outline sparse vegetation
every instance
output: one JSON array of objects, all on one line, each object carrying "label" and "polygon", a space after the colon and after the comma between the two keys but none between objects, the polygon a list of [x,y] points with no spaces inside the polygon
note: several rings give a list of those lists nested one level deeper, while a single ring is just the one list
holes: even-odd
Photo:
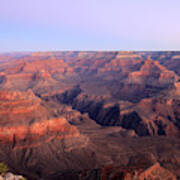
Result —
[{"label": "sparse vegetation", "polygon": [[18,180],[27,180],[27,179],[23,177]]},{"label": "sparse vegetation", "polygon": [[0,173],[1,175],[5,175],[5,173],[7,173],[9,169],[8,168],[4,162],[0,162]]}]

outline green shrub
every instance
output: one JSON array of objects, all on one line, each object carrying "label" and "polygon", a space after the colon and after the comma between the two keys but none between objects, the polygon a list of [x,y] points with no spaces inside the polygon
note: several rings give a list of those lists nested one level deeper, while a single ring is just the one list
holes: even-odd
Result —
[{"label": "green shrub", "polygon": [[18,180],[27,180],[27,179],[23,177]]},{"label": "green shrub", "polygon": [[5,175],[5,173],[9,170],[7,166],[2,162],[0,162],[0,173],[1,175]]}]

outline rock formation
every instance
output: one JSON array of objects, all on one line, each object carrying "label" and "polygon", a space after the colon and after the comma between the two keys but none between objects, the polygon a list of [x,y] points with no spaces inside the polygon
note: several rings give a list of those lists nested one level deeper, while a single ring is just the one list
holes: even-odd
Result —
[{"label": "rock formation", "polygon": [[[122,177],[126,179],[131,178],[138,174],[138,178],[146,178],[155,173],[159,175],[165,174],[172,179],[179,175],[180,163],[179,151],[180,119],[180,81],[179,77],[180,73],[179,66],[180,52],[77,52],[70,51],[66,52],[9,53],[0,55],[0,160],[5,162],[13,173],[21,174],[31,179],[54,179],[67,177],[71,179],[75,178],[88,179],[97,177],[114,179]],[[143,159],[147,159],[148,154],[152,154],[154,158],[151,164],[148,160],[144,163]],[[139,162],[130,166],[130,162]],[[143,164],[149,165],[144,168]],[[135,161],[131,159],[135,156]]]}]

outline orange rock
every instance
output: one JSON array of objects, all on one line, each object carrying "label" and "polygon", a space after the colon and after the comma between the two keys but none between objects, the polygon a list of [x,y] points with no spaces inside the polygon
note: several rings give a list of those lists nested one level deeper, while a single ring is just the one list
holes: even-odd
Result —
[{"label": "orange rock", "polygon": [[146,170],[142,173],[140,174],[139,179],[140,180],[150,179],[154,180],[157,179],[162,180],[160,179],[165,180],[176,180],[176,177],[168,170],[162,167],[161,167],[159,163],[157,163],[155,164]]},{"label": "orange rock", "polygon": [[18,147],[18,144],[22,144],[24,140],[29,142],[31,144],[27,145],[26,144],[22,147],[30,146],[35,144],[39,144],[40,138],[45,138],[43,142],[47,142],[54,138],[60,139],[69,138],[80,137],[80,134],[76,127],[69,124],[65,118],[60,116],[56,118],[53,115],[53,110],[49,107],[43,105],[43,101],[36,97],[31,90],[26,92],[12,91],[0,91],[0,120],[1,118],[0,125],[0,141],[4,143],[14,143],[15,140]]}]

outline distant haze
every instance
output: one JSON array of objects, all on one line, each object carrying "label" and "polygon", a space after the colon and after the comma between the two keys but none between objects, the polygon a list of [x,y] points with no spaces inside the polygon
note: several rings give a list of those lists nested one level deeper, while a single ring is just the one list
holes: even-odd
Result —
[{"label": "distant haze", "polygon": [[180,13],[179,9],[180,5],[180,0],[153,0],[149,1],[141,0],[0,0],[0,52],[19,51],[36,51],[69,50],[180,50]]}]

